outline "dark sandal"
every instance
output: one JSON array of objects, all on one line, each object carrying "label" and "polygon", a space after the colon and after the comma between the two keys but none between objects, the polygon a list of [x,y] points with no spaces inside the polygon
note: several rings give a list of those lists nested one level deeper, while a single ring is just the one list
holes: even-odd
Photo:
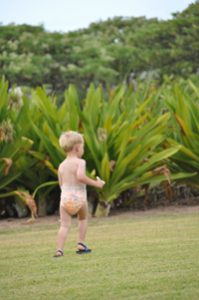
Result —
[{"label": "dark sandal", "polygon": [[79,249],[75,252],[78,254],[90,253],[92,250],[87,247],[87,246],[82,243],[79,243],[77,244],[83,247],[83,249]]},{"label": "dark sandal", "polygon": [[64,255],[63,251],[59,250],[57,250],[54,255],[53,257],[62,257]]}]

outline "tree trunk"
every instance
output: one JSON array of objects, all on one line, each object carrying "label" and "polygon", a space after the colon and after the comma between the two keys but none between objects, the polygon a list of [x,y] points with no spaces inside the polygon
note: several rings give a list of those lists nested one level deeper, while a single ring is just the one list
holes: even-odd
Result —
[{"label": "tree trunk", "polygon": [[95,213],[95,217],[106,217],[108,216],[110,212],[111,204],[100,200],[98,203]]},{"label": "tree trunk", "polygon": [[46,199],[45,195],[41,193],[42,194],[39,194],[38,209],[38,213],[39,217],[43,217],[47,215],[47,206]]}]

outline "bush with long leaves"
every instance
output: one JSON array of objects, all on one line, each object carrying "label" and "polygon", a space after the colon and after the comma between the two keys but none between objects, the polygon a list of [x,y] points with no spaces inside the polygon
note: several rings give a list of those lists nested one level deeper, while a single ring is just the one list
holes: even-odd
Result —
[{"label": "bush with long leaves", "polygon": [[[107,99],[103,99],[103,94],[101,88],[95,88],[91,86],[86,97],[83,111],[80,111],[84,135],[89,152],[89,158],[92,162],[97,174],[106,182],[104,189],[99,194],[100,200],[99,205],[106,206],[119,196],[120,193],[130,188],[145,184],[154,185],[166,180],[165,175],[161,173],[162,167],[166,165],[169,157],[177,153],[181,146],[174,145],[165,149],[163,148],[167,133],[167,124],[170,117],[170,113],[164,113],[155,118],[151,118],[150,108],[153,103],[153,97],[149,94],[141,103],[137,102],[136,95],[124,85],[112,90],[111,90]],[[189,176],[187,173],[179,172],[174,174],[170,174],[170,179],[179,179]]]},{"label": "bush with long leaves", "polygon": [[[19,197],[24,201],[31,198],[25,197],[23,190],[19,191],[17,186],[24,186],[28,195],[33,194],[32,200],[36,197],[39,204],[43,203],[46,209],[48,194],[57,188],[57,167],[64,157],[64,153],[58,145],[58,139],[61,133],[66,130],[77,130],[84,134],[86,145],[85,157],[87,161],[87,166],[91,176],[97,175],[107,182],[102,192],[98,191],[99,199],[97,214],[102,207],[107,211],[113,201],[126,189],[144,185],[153,186],[163,181],[191,177],[194,170],[188,169],[183,172],[179,169],[170,174],[167,167],[170,158],[178,153],[182,146],[170,141],[166,142],[168,122],[171,114],[163,110],[161,104],[157,101],[160,93],[155,87],[143,89],[139,89],[136,93],[131,87],[124,85],[105,91],[100,86],[95,88],[92,84],[87,92],[85,99],[79,99],[78,92],[74,86],[70,86],[65,93],[65,98],[62,104],[58,105],[55,97],[48,96],[43,88],[34,89],[29,96],[22,96],[19,109],[12,109],[16,99],[7,92],[7,83],[1,82],[1,111],[0,118],[2,126],[0,130],[1,136],[1,150],[0,165],[2,172],[0,180],[2,193],[1,198],[12,195]],[[5,142],[5,136],[4,123],[8,118],[15,129],[15,139],[13,143]],[[10,165],[13,161],[12,172],[9,172]],[[157,114],[157,107],[161,108]],[[11,105],[7,102],[12,100]],[[57,200],[59,196],[57,192]]]},{"label": "bush with long leaves", "polygon": [[36,206],[33,199],[30,200],[30,196],[28,191],[24,191],[25,185],[24,183],[22,187],[22,192],[20,189],[19,178],[28,170],[33,166],[34,162],[28,155],[28,151],[32,148],[33,141],[26,136],[30,128],[29,115],[29,103],[27,99],[23,97],[20,91],[15,88],[8,93],[8,84],[3,78],[0,84],[0,189],[1,191],[0,198],[6,199],[11,196],[15,196],[20,204],[22,211],[26,205],[30,208],[33,217],[36,215]]},{"label": "bush with long leaves", "polygon": [[196,172],[197,175],[191,178],[186,178],[185,182],[194,187],[198,189],[199,187],[199,88],[195,86],[192,82],[189,82],[189,87],[183,87],[179,85],[174,85],[172,89],[168,95],[167,104],[173,114],[172,130],[172,134],[168,140],[169,145],[176,146],[180,145],[180,150],[172,157],[171,161],[173,161],[173,167],[176,171],[189,172]]}]

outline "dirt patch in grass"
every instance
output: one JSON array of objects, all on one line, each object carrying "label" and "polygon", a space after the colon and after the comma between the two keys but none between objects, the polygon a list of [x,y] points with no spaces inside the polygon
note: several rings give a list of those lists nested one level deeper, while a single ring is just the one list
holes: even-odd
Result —
[{"label": "dirt patch in grass", "polygon": [[[165,207],[161,207],[142,211],[141,210],[135,211],[118,211],[112,212],[110,216],[108,218],[120,217],[120,215],[122,219],[124,216],[129,217],[140,217],[158,215],[165,214],[192,213],[194,212],[199,213],[199,206],[169,206]],[[15,218],[11,218],[3,220],[0,220],[0,227],[1,229],[6,228],[11,228],[19,226],[23,226],[32,225],[34,226],[39,225],[49,225],[58,224],[60,219],[58,215],[54,215],[52,216],[40,217],[34,220],[32,220],[29,218],[23,218],[19,219]],[[93,219],[92,217],[91,220]]]}]

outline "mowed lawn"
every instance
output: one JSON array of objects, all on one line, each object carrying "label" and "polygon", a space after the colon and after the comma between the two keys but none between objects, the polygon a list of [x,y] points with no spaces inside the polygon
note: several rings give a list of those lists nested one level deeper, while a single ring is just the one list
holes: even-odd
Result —
[{"label": "mowed lawn", "polygon": [[77,255],[75,251],[77,232],[77,220],[73,219],[73,225],[66,246],[64,258],[53,258],[57,232],[59,225],[57,216],[57,222],[44,224],[20,225],[10,227],[2,226],[6,221],[0,222],[0,300],[7,300],[74,300],[80,299],[87,300],[120,300],[125,299],[174,300],[199,300],[199,208],[182,210],[135,213],[125,213],[107,218],[89,220],[87,243],[93,250],[92,254],[82,255]]}]

